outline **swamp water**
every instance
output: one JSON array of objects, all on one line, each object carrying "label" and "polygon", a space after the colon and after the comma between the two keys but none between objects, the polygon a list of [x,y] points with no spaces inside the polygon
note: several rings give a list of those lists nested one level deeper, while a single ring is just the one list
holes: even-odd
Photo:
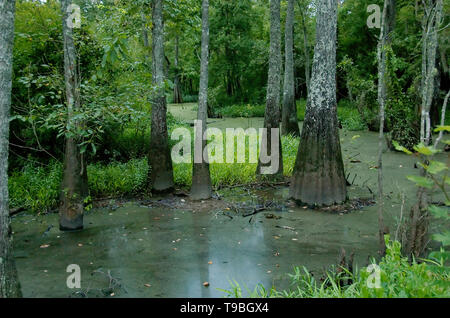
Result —
[{"label": "swamp water", "polygon": [[[211,204],[207,209],[193,210],[189,200],[175,197],[170,200],[178,204],[166,207],[151,203],[127,202],[114,209],[109,208],[95,209],[85,214],[85,230],[73,233],[61,233],[58,229],[58,216],[54,214],[37,216],[23,214],[13,218],[14,251],[24,297],[72,297],[77,296],[100,297],[222,297],[227,295],[218,289],[230,289],[230,281],[234,280],[252,290],[258,284],[279,289],[288,288],[290,281],[287,274],[292,273],[294,266],[304,266],[317,274],[337,262],[342,247],[348,254],[355,251],[355,266],[366,266],[369,258],[376,255],[378,244],[377,206],[370,206],[346,213],[316,211],[294,206],[287,201],[288,189],[281,186],[262,190],[231,189],[220,191],[221,204]],[[376,133],[340,131],[346,172],[355,185],[349,188],[349,199],[373,196],[371,192],[376,193],[377,175],[376,162],[378,138]],[[387,151],[384,155],[385,218],[394,236],[403,201],[403,217],[409,215],[410,206],[415,202],[416,186],[405,177],[419,173],[414,167],[415,159],[402,154]],[[247,217],[226,210],[227,203],[251,200],[251,196],[286,204],[284,208],[269,210]],[[219,128],[232,127],[261,127],[262,119],[211,119],[211,125]],[[65,283],[69,274],[65,270],[72,263],[81,267],[81,290],[70,290]],[[433,224],[432,232],[441,225]],[[434,195],[433,200],[441,199],[439,195]]]}]

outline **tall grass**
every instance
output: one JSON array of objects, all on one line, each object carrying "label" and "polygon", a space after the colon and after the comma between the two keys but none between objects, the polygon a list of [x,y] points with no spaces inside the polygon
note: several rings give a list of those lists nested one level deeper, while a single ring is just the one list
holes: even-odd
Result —
[{"label": "tall grass", "polygon": [[[9,178],[10,204],[12,208],[22,207],[35,213],[45,212],[57,208],[62,176],[62,163],[54,162],[47,167],[28,165],[21,170],[13,173]],[[149,167],[146,159],[134,159],[125,163],[117,162],[106,164],[97,163],[89,165],[87,169],[91,196],[95,198],[100,198],[113,196],[118,197],[136,196],[145,193],[146,184]],[[211,163],[210,170],[213,186],[245,184],[256,182],[256,164],[246,163],[241,164]],[[299,140],[290,136],[282,138],[284,173],[287,177],[291,175],[295,161]],[[192,182],[192,164],[174,164],[174,181],[178,187],[190,187]],[[248,154],[248,139],[246,143]]]}]

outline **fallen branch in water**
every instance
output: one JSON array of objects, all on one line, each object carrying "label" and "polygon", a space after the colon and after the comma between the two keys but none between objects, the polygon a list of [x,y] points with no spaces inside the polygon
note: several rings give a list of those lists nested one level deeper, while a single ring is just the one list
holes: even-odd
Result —
[{"label": "fallen branch in water", "polygon": [[10,209],[9,214],[10,217],[14,216],[26,210],[24,207],[18,207],[20,208]]}]

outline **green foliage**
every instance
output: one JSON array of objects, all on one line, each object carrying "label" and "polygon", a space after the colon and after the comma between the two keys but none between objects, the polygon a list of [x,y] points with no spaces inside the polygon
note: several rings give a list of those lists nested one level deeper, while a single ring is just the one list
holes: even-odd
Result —
[{"label": "green foliage", "polygon": [[[62,164],[54,162],[46,168],[39,166],[28,165],[23,169],[12,174],[9,179],[10,200],[12,208],[22,207],[34,213],[47,212],[57,207],[62,175]],[[126,162],[113,162],[105,164],[97,163],[92,164],[87,167],[90,194],[93,198],[134,196],[145,194],[145,189],[149,167],[146,159],[134,159]],[[256,164],[245,163],[241,164],[213,163],[210,167],[213,186],[245,184],[256,182]],[[284,172],[286,176],[292,175],[298,147],[299,139],[290,136],[282,138]],[[176,184],[181,187],[190,187],[192,182],[192,164],[174,164],[174,179]],[[247,153],[248,151],[248,140],[247,142]]]},{"label": "green foliage", "polygon": [[[289,290],[278,291],[273,288],[268,292],[263,286],[259,286],[253,291],[247,289],[248,294],[252,297],[264,298],[268,297],[297,298],[415,298],[450,297],[450,291],[448,287],[450,283],[450,268],[445,265],[445,259],[433,260],[424,260],[420,263],[413,261],[411,265],[406,257],[401,256],[401,244],[397,242],[390,242],[387,236],[386,241],[386,254],[378,264],[372,259],[372,264],[379,270],[380,286],[369,284],[374,282],[376,272],[369,267],[358,270],[353,274],[342,268],[333,268],[327,271],[322,279],[318,279],[305,268],[294,268],[294,274],[290,274],[292,281],[292,286]],[[238,283],[232,282],[230,290],[224,291],[227,296],[239,298],[243,296],[242,290]],[[344,284],[349,280],[353,281],[349,284]]]},{"label": "green foliage", "polygon": [[[437,188],[440,190],[445,197],[445,208],[434,205],[429,205],[428,210],[433,216],[446,222],[450,220],[449,211],[450,213],[450,197],[448,193],[448,187],[450,184],[450,179],[448,176],[449,169],[448,164],[439,161],[433,160],[434,155],[435,155],[441,151],[431,146],[427,146],[421,143],[414,147],[416,154],[421,161],[417,164],[423,168],[424,174],[420,176],[407,176],[408,180],[415,182],[417,186],[430,190]],[[434,234],[433,239],[441,243],[445,247],[450,246],[450,231]],[[398,151],[401,151],[409,155],[414,155],[409,150],[401,146],[395,141],[394,145]],[[435,132],[446,131],[450,131],[450,127],[446,126],[436,128]],[[438,255],[448,255],[448,252],[442,251]],[[440,141],[443,143],[448,143],[445,141]]]},{"label": "green foliage", "polygon": [[98,164],[88,166],[89,187],[92,196],[99,198],[113,196],[119,197],[136,195],[144,192],[148,174],[148,165],[146,160],[139,160],[135,159],[125,163],[111,163],[105,166]]},{"label": "green foliage", "polygon": [[264,117],[265,113],[265,105],[253,105],[248,104],[244,105],[235,105],[227,106],[220,108],[216,109],[217,114],[223,117],[229,117],[233,118],[240,117],[246,118],[257,117]]},{"label": "green foliage", "polygon": [[10,207],[17,208],[22,207],[34,213],[46,212],[57,207],[59,200],[60,188],[62,177],[62,164],[55,162],[46,167],[28,164],[20,171],[14,172],[9,178]]}]

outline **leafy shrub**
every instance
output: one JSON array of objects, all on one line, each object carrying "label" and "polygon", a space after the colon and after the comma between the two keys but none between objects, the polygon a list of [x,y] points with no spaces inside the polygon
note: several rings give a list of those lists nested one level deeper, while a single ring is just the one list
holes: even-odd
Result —
[{"label": "leafy shrub", "polygon": [[350,131],[359,131],[367,129],[367,125],[361,117],[359,112],[357,108],[353,104],[347,100],[341,100],[338,105],[337,109],[338,113],[338,118],[341,122],[343,127]]},{"label": "leafy shrub", "polygon": [[265,113],[265,106],[263,105],[252,105],[248,104],[246,105],[232,105],[217,109],[216,112],[223,117],[229,117],[233,118],[240,117],[248,118],[255,117],[264,117]]},{"label": "leafy shrub", "polygon": [[183,95],[183,102],[186,103],[194,103],[198,102],[198,95]]},{"label": "leafy shrub", "polygon": [[45,212],[57,207],[61,181],[62,179],[62,164],[53,161],[48,167],[38,166],[33,166],[32,164],[28,164],[20,171],[13,173],[9,178],[10,207],[14,208],[24,208],[34,213]]},{"label": "leafy shrub", "polygon": [[89,186],[91,195],[95,197],[120,196],[135,195],[141,193],[145,188],[148,172],[148,165],[146,160],[138,160],[134,159],[126,163],[112,163],[105,166],[98,164],[88,166],[88,170]]}]

